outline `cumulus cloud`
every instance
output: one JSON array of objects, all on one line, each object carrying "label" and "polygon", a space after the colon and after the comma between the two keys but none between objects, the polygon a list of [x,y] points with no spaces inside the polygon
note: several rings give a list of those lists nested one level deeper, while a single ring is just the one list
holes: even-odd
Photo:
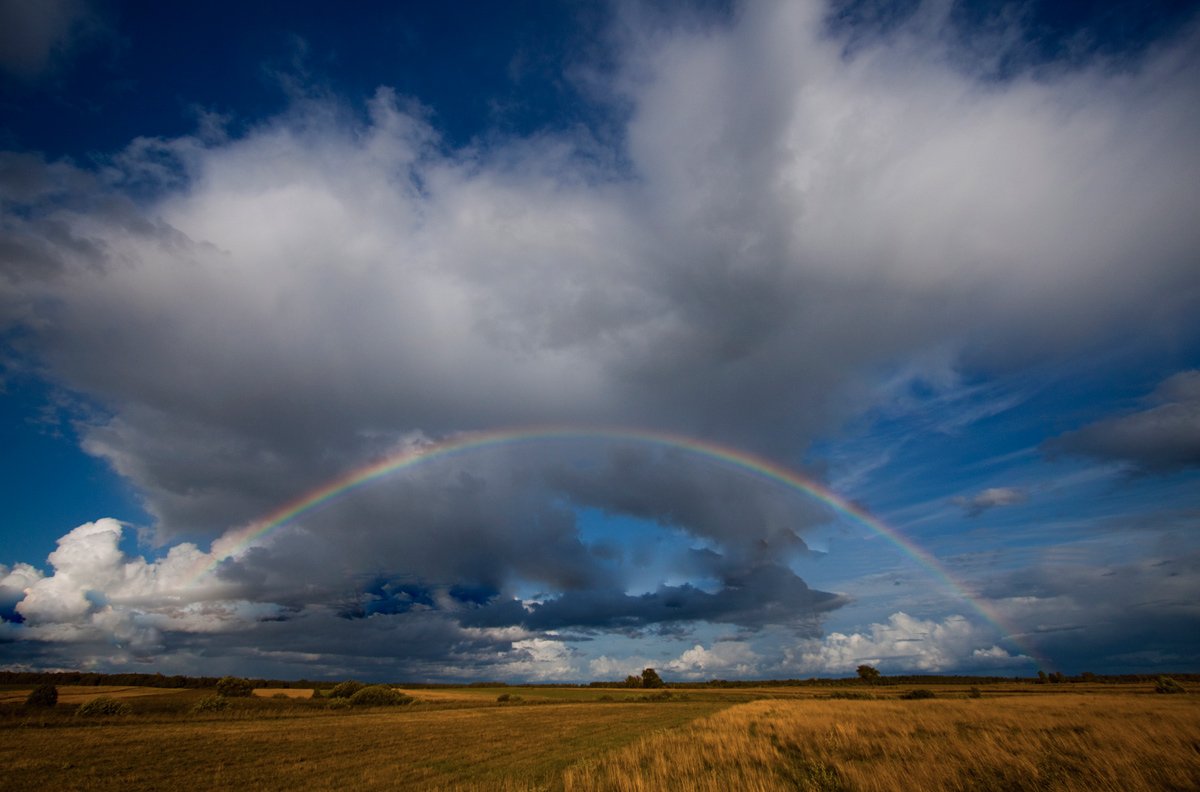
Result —
[{"label": "cumulus cloud", "polygon": [[737,641],[715,642],[709,650],[702,645],[697,644],[666,664],[665,669],[674,675],[689,678],[711,678],[715,677],[732,678],[749,676],[757,672],[760,658],[747,644]]},{"label": "cumulus cloud", "polygon": [[843,673],[854,671],[860,663],[876,666],[885,674],[909,671],[932,672],[960,669],[980,670],[1019,667],[1029,662],[1023,655],[1015,655],[988,641],[988,631],[960,616],[951,616],[939,621],[912,617],[902,611],[891,615],[886,623],[871,624],[865,632],[845,633],[833,632],[816,644],[788,652],[787,665],[800,671]]},{"label": "cumulus cloud", "polygon": [[[826,514],[749,478],[664,455],[599,449],[584,463],[542,446],[431,465],[298,520],[269,540],[219,562],[212,547],[295,497],[420,438],[513,424],[647,425],[733,444],[797,465],[812,441],[871,407],[883,367],[938,358],[937,367],[1011,367],[1071,352],[1096,334],[1193,315],[1197,158],[1200,73],[1194,31],[1123,70],[1099,63],[981,83],[925,31],[855,43],[827,31],[824,5],[752,3],[721,24],[698,27],[664,19],[613,34],[614,90],[602,96],[620,130],[610,141],[579,129],[447,146],[422,105],[382,87],[364,108],[298,90],[292,107],[234,137],[141,138],[93,168],[14,152],[0,161],[0,331],[20,331],[26,364],[78,398],[77,427],[86,451],[108,462],[142,497],[166,556],[154,563],[121,558],[108,523],[65,536],[49,575],[16,608],[30,626],[87,622],[96,631],[142,596],[193,603],[134,623],[152,645],[193,624],[266,617],[276,653],[317,651],[293,626],[306,619],[348,626],[422,625],[471,658],[570,626],[614,631],[703,618],[752,628],[781,623],[810,632],[838,597],[811,589],[785,566]],[[669,560],[679,579],[631,595],[628,558],[583,540],[575,512],[581,506],[677,528],[695,545]],[[207,560],[216,572],[179,588],[177,569]]]},{"label": "cumulus cloud", "polygon": [[1078,454],[1105,460],[1125,462],[1142,471],[1164,473],[1200,465],[1200,371],[1182,371],[1163,381],[1146,399],[1150,406],[1141,411],[1106,418],[1060,436],[1047,443],[1046,448],[1052,453]]},{"label": "cumulus cloud", "polygon": [[960,496],[953,498],[952,502],[963,508],[968,516],[975,517],[992,508],[1008,506],[1023,503],[1028,499],[1024,490],[1018,488],[1002,487],[995,487],[985,489],[971,496]]}]

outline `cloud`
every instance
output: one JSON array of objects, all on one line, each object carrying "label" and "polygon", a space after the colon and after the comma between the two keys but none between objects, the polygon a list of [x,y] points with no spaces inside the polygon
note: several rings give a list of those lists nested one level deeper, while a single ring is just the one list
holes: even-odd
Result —
[{"label": "cloud", "polygon": [[1126,463],[1143,472],[1165,473],[1200,465],[1200,371],[1191,370],[1180,372],[1163,381],[1146,399],[1152,406],[1140,411],[1103,419],[1048,441],[1044,447],[1051,453],[1067,453]]},{"label": "cloud", "polygon": [[804,646],[788,652],[787,665],[802,673],[844,673],[854,671],[859,664],[875,665],[884,675],[909,671],[932,672],[955,670],[982,671],[988,669],[1023,667],[1029,660],[1023,656],[1015,655],[988,641],[987,632],[961,616],[950,616],[940,621],[917,619],[901,611],[891,615],[885,623],[871,624],[866,631],[847,634],[833,632],[814,645]]},{"label": "cloud", "polygon": [[963,508],[969,517],[976,517],[991,508],[1008,506],[1023,503],[1027,500],[1027,495],[1022,489],[1005,487],[995,487],[985,489],[971,496],[959,496],[952,499],[953,503]]},{"label": "cloud", "polygon": [[[91,167],[11,152],[0,163],[0,331],[21,339],[22,363],[76,398],[73,414],[85,451],[108,462],[142,498],[164,557],[154,562],[121,557],[108,522],[65,536],[50,574],[16,608],[28,622],[4,626],[104,649],[103,633],[204,654],[216,629],[230,658],[254,649],[234,627],[259,624],[263,667],[322,650],[300,627],[328,629],[328,641],[430,634],[448,664],[478,662],[494,649],[509,659],[564,627],[619,631],[697,620],[810,631],[839,598],[810,588],[785,566],[827,513],[759,481],[669,455],[606,447],[501,449],[423,466],[306,515],[196,579],[180,570],[217,562],[210,549],[281,505],[414,442],[475,429],[544,423],[649,426],[727,443],[797,466],[813,443],[876,405],[875,385],[900,368],[913,381],[940,381],[962,367],[999,372],[1075,353],[1100,335],[1149,330],[1194,315],[1195,196],[1200,74],[1194,28],[1125,69],[1101,62],[983,82],[953,64],[937,31],[848,43],[825,27],[825,5],[752,3],[722,22],[697,26],[670,18],[612,33],[613,88],[595,87],[618,132],[609,139],[578,128],[521,137],[492,135],[455,149],[440,138],[429,109],[384,87],[363,107],[298,89],[287,112],[249,124],[240,136],[142,137]],[[658,586],[633,587],[632,553],[584,541],[578,508],[646,520],[684,536]],[[456,600],[450,590],[489,592],[482,603]]]},{"label": "cloud", "polygon": [[709,650],[702,645],[697,644],[666,664],[664,669],[673,675],[692,679],[720,677],[725,678],[735,678],[751,676],[757,671],[760,658],[747,644],[735,641],[715,642]]},{"label": "cloud", "polygon": [[1029,626],[1028,639],[1037,645],[1040,652],[1062,668],[1076,671],[1107,667],[1138,674],[1147,667],[1146,657],[1172,658],[1162,664],[1188,668],[1200,659],[1200,610],[1194,594],[1200,584],[1200,554],[1188,549],[1178,538],[1165,533],[1142,559],[1115,563],[1104,549],[1081,548],[1071,555],[1054,554],[1032,567],[995,576],[982,591],[1010,622]]}]

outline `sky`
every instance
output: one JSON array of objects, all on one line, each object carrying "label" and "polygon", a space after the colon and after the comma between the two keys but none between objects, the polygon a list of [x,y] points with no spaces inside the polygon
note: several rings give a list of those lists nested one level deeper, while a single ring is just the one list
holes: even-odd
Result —
[{"label": "sky", "polygon": [[1195,2],[816,2],[210,3],[0,2],[0,668],[410,681],[594,681],[656,668],[667,681],[847,676],[866,663],[886,674],[1154,673],[1200,669],[1200,23]]}]

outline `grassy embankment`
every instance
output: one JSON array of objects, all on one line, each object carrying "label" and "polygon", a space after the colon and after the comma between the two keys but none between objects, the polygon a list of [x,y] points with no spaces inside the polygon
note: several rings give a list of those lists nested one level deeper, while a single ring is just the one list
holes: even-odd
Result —
[{"label": "grassy embankment", "polygon": [[[934,701],[899,700],[905,688],[876,688],[876,700],[830,699],[829,688],[690,690],[664,701],[638,702],[644,691],[565,688],[469,688],[408,691],[418,703],[395,709],[330,709],[326,700],[258,698],[237,700],[230,711],[199,717],[188,708],[211,690],[60,688],[60,706],[53,712],[24,711],[16,702],[22,691],[0,692],[0,738],[4,789],[323,789],[658,790],[662,789],[829,790],[1200,790],[1200,703],[1196,695],[1154,696],[1147,686],[1073,686],[1068,689],[1018,684],[984,687],[983,698],[967,699],[967,688],[937,687]],[[78,703],[99,694],[124,697],[134,710],[130,716],[91,720],[71,715]]]}]

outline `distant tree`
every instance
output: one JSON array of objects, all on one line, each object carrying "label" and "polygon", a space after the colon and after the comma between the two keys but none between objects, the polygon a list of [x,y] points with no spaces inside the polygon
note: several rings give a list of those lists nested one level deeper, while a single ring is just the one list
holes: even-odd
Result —
[{"label": "distant tree", "polygon": [[864,664],[857,667],[857,675],[863,682],[872,683],[878,681],[881,675],[877,669],[869,665]]},{"label": "distant tree", "polygon": [[245,679],[230,676],[226,676],[217,681],[216,688],[218,695],[225,697],[248,697],[252,695],[253,687],[251,683]]},{"label": "distant tree", "polygon": [[635,675],[628,675],[623,685],[627,688],[641,688],[643,681],[641,676]]},{"label": "distant tree", "polygon": [[29,693],[25,701],[25,707],[53,708],[57,705],[58,697],[58,692],[56,687],[52,684],[41,684]]},{"label": "distant tree", "polygon": [[1088,671],[1086,671],[1081,673],[1079,678],[1081,682],[1089,683],[1093,683],[1097,681],[1097,678],[1095,673]]},{"label": "distant tree", "polygon": [[1037,673],[1037,683],[1041,684],[1045,684],[1048,680],[1047,673],[1043,670],[1039,669]]},{"label": "distant tree", "polygon": [[642,673],[642,687],[647,688],[661,688],[666,686],[664,682],[653,668],[645,668]]}]

